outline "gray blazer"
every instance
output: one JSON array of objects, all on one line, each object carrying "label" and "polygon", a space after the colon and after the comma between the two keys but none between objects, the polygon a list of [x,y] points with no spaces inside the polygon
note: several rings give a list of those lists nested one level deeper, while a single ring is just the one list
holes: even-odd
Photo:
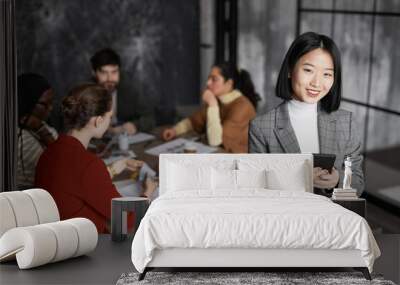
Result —
[{"label": "gray blazer", "polygon": [[[344,171],[344,161],[345,157],[351,155],[352,159],[352,169],[353,173],[352,180],[352,187],[356,189],[360,195],[364,189],[364,177],[362,169],[362,162],[363,158],[361,154],[362,147],[360,138],[351,112],[343,110],[336,111],[329,114],[318,107],[318,126],[320,153],[330,153],[336,155],[335,167],[339,172],[340,178],[339,187],[342,186]],[[289,118],[287,103],[283,102],[274,109],[265,114],[258,116],[250,122],[249,133],[249,153],[300,153],[300,148]]]}]

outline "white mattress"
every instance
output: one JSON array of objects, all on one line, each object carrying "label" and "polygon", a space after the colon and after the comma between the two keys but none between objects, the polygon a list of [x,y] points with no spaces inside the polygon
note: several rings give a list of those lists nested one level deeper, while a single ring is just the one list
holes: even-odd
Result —
[{"label": "white mattress", "polygon": [[134,238],[132,246],[132,261],[136,269],[141,273],[152,258],[156,249],[179,248],[236,248],[307,249],[359,249],[367,267],[372,271],[374,260],[381,254],[366,220],[360,216],[332,202],[326,197],[304,192],[257,189],[249,189],[240,191],[235,191],[220,197],[210,196],[199,196],[196,190],[191,191],[166,193],[152,203],[141,223]]}]

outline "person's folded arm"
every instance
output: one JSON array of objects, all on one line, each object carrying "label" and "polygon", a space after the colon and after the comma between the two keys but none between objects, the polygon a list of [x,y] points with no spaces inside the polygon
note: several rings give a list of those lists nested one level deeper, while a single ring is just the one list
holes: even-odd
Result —
[{"label": "person's folded arm", "polygon": [[176,133],[176,135],[180,135],[192,130],[193,130],[193,127],[191,122],[190,119],[186,118],[179,122],[173,127]]},{"label": "person's folded arm", "polygon": [[103,161],[99,159],[94,159],[87,167],[82,175],[82,190],[85,192],[82,195],[86,203],[93,209],[101,215],[109,219],[111,218],[111,202],[112,198],[120,197],[120,195],[117,191],[111,180],[110,175]]},{"label": "person's folded arm", "polygon": [[223,128],[221,122],[218,105],[214,106],[212,106],[207,108],[207,135],[208,141],[211,146],[217,146],[222,144],[223,138],[222,139],[223,133]]},{"label": "person's folded arm", "polygon": [[[94,159],[89,165],[86,169],[82,176],[82,188],[83,192],[82,195],[86,203],[95,211],[102,216],[106,218],[107,222],[111,220],[111,200],[114,198],[121,197],[121,196],[113,184],[106,166],[102,160],[98,159]],[[130,213],[128,216],[128,228],[132,228],[134,220],[134,216]]]}]

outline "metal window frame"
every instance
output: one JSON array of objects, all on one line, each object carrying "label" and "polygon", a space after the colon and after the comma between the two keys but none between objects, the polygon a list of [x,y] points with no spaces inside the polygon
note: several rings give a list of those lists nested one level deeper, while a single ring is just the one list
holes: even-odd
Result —
[{"label": "metal window frame", "polygon": [[230,62],[235,65],[237,64],[237,57],[238,19],[238,0],[218,0],[215,2],[216,6],[216,22],[215,20],[216,28],[216,54],[215,58],[216,62]]},{"label": "metal window frame", "polygon": [[368,15],[372,16],[371,42],[370,43],[369,63],[367,85],[367,103],[360,102],[360,101],[348,98],[342,98],[343,101],[356,105],[366,107],[366,118],[364,122],[364,131],[363,152],[365,156],[368,140],[368,133],[370,110],[376,110],[391,115],[400,116],[400,112],[376,105],[370,104],[371,98],[371,93],[373,62],[374,40],[376,25],[376,17],[400,17],[400,12],[381,12],[377,11],[377,0],[373,0],[373,11],[364,11],[336,9],[336,0],[333,0],[333,4],[331,9],[324,9],[302,8],[302,0],[297,0],[297,17],[296,36],[300,35],[301,23],[301,13],[324,13],[333,15],[331,29],[331,35],[334,36],[335,19],[334,15],[338,14],[355,15]]},{"label": "metal window frame", "polygon": [[0,192],[5,191],[16,191],[17,161],[17,95],[17,85],[16,81],[17,75],[17,59],[15,11],[15,0],[0,0],[0,152],[0,167],[2,170],[0,174]]}]

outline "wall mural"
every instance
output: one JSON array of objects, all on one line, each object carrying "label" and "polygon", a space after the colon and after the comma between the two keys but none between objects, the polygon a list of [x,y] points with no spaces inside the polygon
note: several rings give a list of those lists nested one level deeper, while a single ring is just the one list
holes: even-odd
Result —
[{"label": "wall mural", "polygon": [[[120,54],[122,62],[122,74],[120,92],[125,108],[119,111],[127,116],[145,104],[150,104],[154,107],[157,120],[160,124],[173,122],[174,109],[177,104],[198,103],[199,54],[198,25],[198,2],[173,0],[167,2],[159,0],[146,1],[136,0],[75,0],[71,1],[55,0],[17,0],[17,34],[18,56],[18,73],[27,72],[38,72],[48,78],[56,92],[56,111],[61,98],[77,83],[91,80],[90,58],[96,50],[106,47],[112,47]],[[60,125],[58,113],[53,111],[52,124]]]}]

